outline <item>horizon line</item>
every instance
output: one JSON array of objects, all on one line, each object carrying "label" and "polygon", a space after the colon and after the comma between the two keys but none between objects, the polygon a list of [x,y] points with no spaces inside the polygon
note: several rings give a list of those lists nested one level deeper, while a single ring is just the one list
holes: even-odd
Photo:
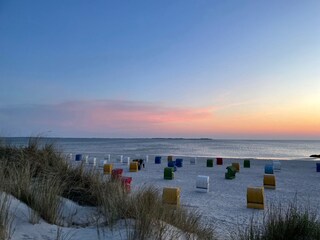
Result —
[{"label": "horizon line", "polygon": [[320,141],[320,139],[282,139],[284,138],[279,139],[275,139],[265,138],[266,139],[260,138],[256,139],[244,138],[219,138],[199,137],[148,137],[58,137],[38,136],[16,136],[12,137],[6,136],[8,137],[0,137],[0,139],[3,138],[30,138],[57,139],[151,139],[178,140],[219,140],[240,141]]}]

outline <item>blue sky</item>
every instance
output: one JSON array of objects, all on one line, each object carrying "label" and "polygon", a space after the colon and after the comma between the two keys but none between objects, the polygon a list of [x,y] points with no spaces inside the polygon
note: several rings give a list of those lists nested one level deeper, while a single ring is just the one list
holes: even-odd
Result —
[{"label": "blue sky", "polygon": [[[320,27],[320,1],[0,1],[0,77],[1,81],[0,100],[0,121],[3,135],[17,136],[49,131],[55,136],[145,137],[169,136],[176,137],[261,138],[320,138],[320,114],[311,114],[319,111],[320,97]],[[161,116],[161,122],[156,116],[151,123],[139,118],[132,122],[127,115],[128,111],[133,116],[141,115]],[[74,108],[89,115],[81,126],[73,116]],[[98,109],[103,117],[93,120],[91,109]],[[261,120],[261,124],[250,130],[246,123],[255,124]],[[74,106],[62,112],[56,110],[62,106]],[[200,112],[205,112],[206,118],[195,117]],[[108,115],[119,116],[111,122]],[[165,119],[158,109],[165,109]],[[181,119],[174,115],[178,112],[182,115]],[[262,124],[269,117],[271,122]],[[60,126],[72,126],[71,130]],[[235,122],[236,128],[229,129]],[[296,114],[306,116],[297,118]],[[117,127],[120,121],[123,127]],[[100,107],[102,101],[105,107]]]}]

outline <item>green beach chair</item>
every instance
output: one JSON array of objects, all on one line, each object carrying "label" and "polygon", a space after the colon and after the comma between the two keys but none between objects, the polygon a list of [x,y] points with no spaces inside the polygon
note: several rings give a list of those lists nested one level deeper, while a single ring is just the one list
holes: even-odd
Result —
[{"label": "green beach chair", "polygon": [[212,159],[207,159],[207,167],[213,167],[214,163],[214,160]]},{"label": "green beach chair", "polygon": [[250,160],[244,160],[243,164],[244,168],[250,168]]},{"label": "green beach chair", "polygon": [[225,179],[234,179],[235,177],[236,172],[237,172],[236,168],[235,168],[232,166],[228,166],[227,168],[226,166],[227,172],[225,174]]},{"label": "green beach chair", "polygon": [[174,168],[170,167],[166,167],[165,169],[164,167],[164,179],[169,180],[173,180],[174,178]]}]

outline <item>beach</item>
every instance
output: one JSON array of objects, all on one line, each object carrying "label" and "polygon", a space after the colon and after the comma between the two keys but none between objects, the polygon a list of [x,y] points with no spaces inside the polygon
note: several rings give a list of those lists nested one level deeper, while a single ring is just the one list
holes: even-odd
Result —
[{"label": "beach", "polygon": [[[183,157],[183,167],[177,169],[172,180],[164,180],[163,175],[164,168],[167,164],[166,156],[162,156],[161,164],[155,164],[154,156],[149,156],[144,168],[137,172],[130,172],[127,163],[113,162],[113,168],[122,168],[124,176],[132,177],[131,191],[133,192],[151,185],[156,187],[161,192],[164,187],[177,187],[181,189],[180,204],[185,207],[199,211],[203,218],[203,224],[209,224],[214,227],[219,239],[229,239],[230,233],[247,225],[252,217],[257,220],[261,219],[271,204],[281,203],[283,206],[295,200],[303,206],[316,210],[319,204],[320,196],[320,187],[319,183],[320,173],[316,171],[316,161],[303,159],[281,161],[281,170],[274,172],[276,179],[276,189],[265,189],[265,210],[249,209],[247,205],[246,192],[249,186],[263,186],[264,166],[273,162],[270,160],[250,159],[251,168],[243,168],[243,159],[235,158],[223,158],[223,165],[215,165],[211,167],[206,167],[206,158],[198,158],[195,166],[189,162],[193,157]],[[28,220],[28,210],[26,206],[15,199],[11,207],[15,216],[13,224],[15,228],[12,239],[53,239],[59,229],[64,234],[68,234],[71,239],[126,239],[127,231],[120,220],[112,232],[109,228],[98,231],[94,224],[86,227],[66,227],[58,228],[57,226],[48,224],[41,220],[39,224],[30,224]],[[91,207],[81,207],[74,203],[65,200],[64,209],[67,215],[68,211],[75,211],[74,218],[81,222],[93,216],[96,210]],[[198,175],[204,175],[210,177],[209,192],[202,191],[196,188],[196,179]],[[236,175],[235,179],[229,180],[225,179],[226,167],[237,161],[240,165],[240,170]],[[96,166],[96,172],[102,174],[102,167]],[[86,168],[94,168],[93,164],[88,164]],[[81,163],[69,160],[76,165]]]}]

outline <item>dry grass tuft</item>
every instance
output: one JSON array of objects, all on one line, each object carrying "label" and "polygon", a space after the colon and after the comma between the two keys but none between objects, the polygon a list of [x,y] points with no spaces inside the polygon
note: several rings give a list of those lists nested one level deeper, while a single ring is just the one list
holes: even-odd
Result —
[{"label": "dry grass tuft", "polygon": [[5,193],[1,193],[0,196],[0,239],[7,240],[11,239],[11,237],[14,231],[13,224],[13,219],[11,215],[9,210],[11,205],[11,201],[10,197],[6,194]]},{"label": "dry grass tuft", "polygon": [[162,203],[162,199],[160,195],[160,191],[156,188],[151,186],[144,187],[130,196],[125,213],[128,215],[124,216],[128,219],[133,219],[136,221],[129,221],[128,228],[130,228],[128,239],[176,239],[183,235],[188,239],[216,239],[214,231],[210,226],[204,224],[201,220],[200,214],[192,210],[188,210],[182,206],[178,207],[169,206]]},{"label": "dry grass tuft", "polygon": [[264,216],[263,222],[257,223],[254,220],[252,216],[250,224],[247,228],[239,228],[238,232],[233,235],[231,239],[248,240],[284,240],[288,239],[293,240],[299,240],[303,239],[312,240],[320,240],[320,222],[317,217],[317,213],[313,211],[309,208],[305,208],[298,205],[298,204],[295,198],[294,200],[284,207],[281,203],[275,204],[271,204]]}]

